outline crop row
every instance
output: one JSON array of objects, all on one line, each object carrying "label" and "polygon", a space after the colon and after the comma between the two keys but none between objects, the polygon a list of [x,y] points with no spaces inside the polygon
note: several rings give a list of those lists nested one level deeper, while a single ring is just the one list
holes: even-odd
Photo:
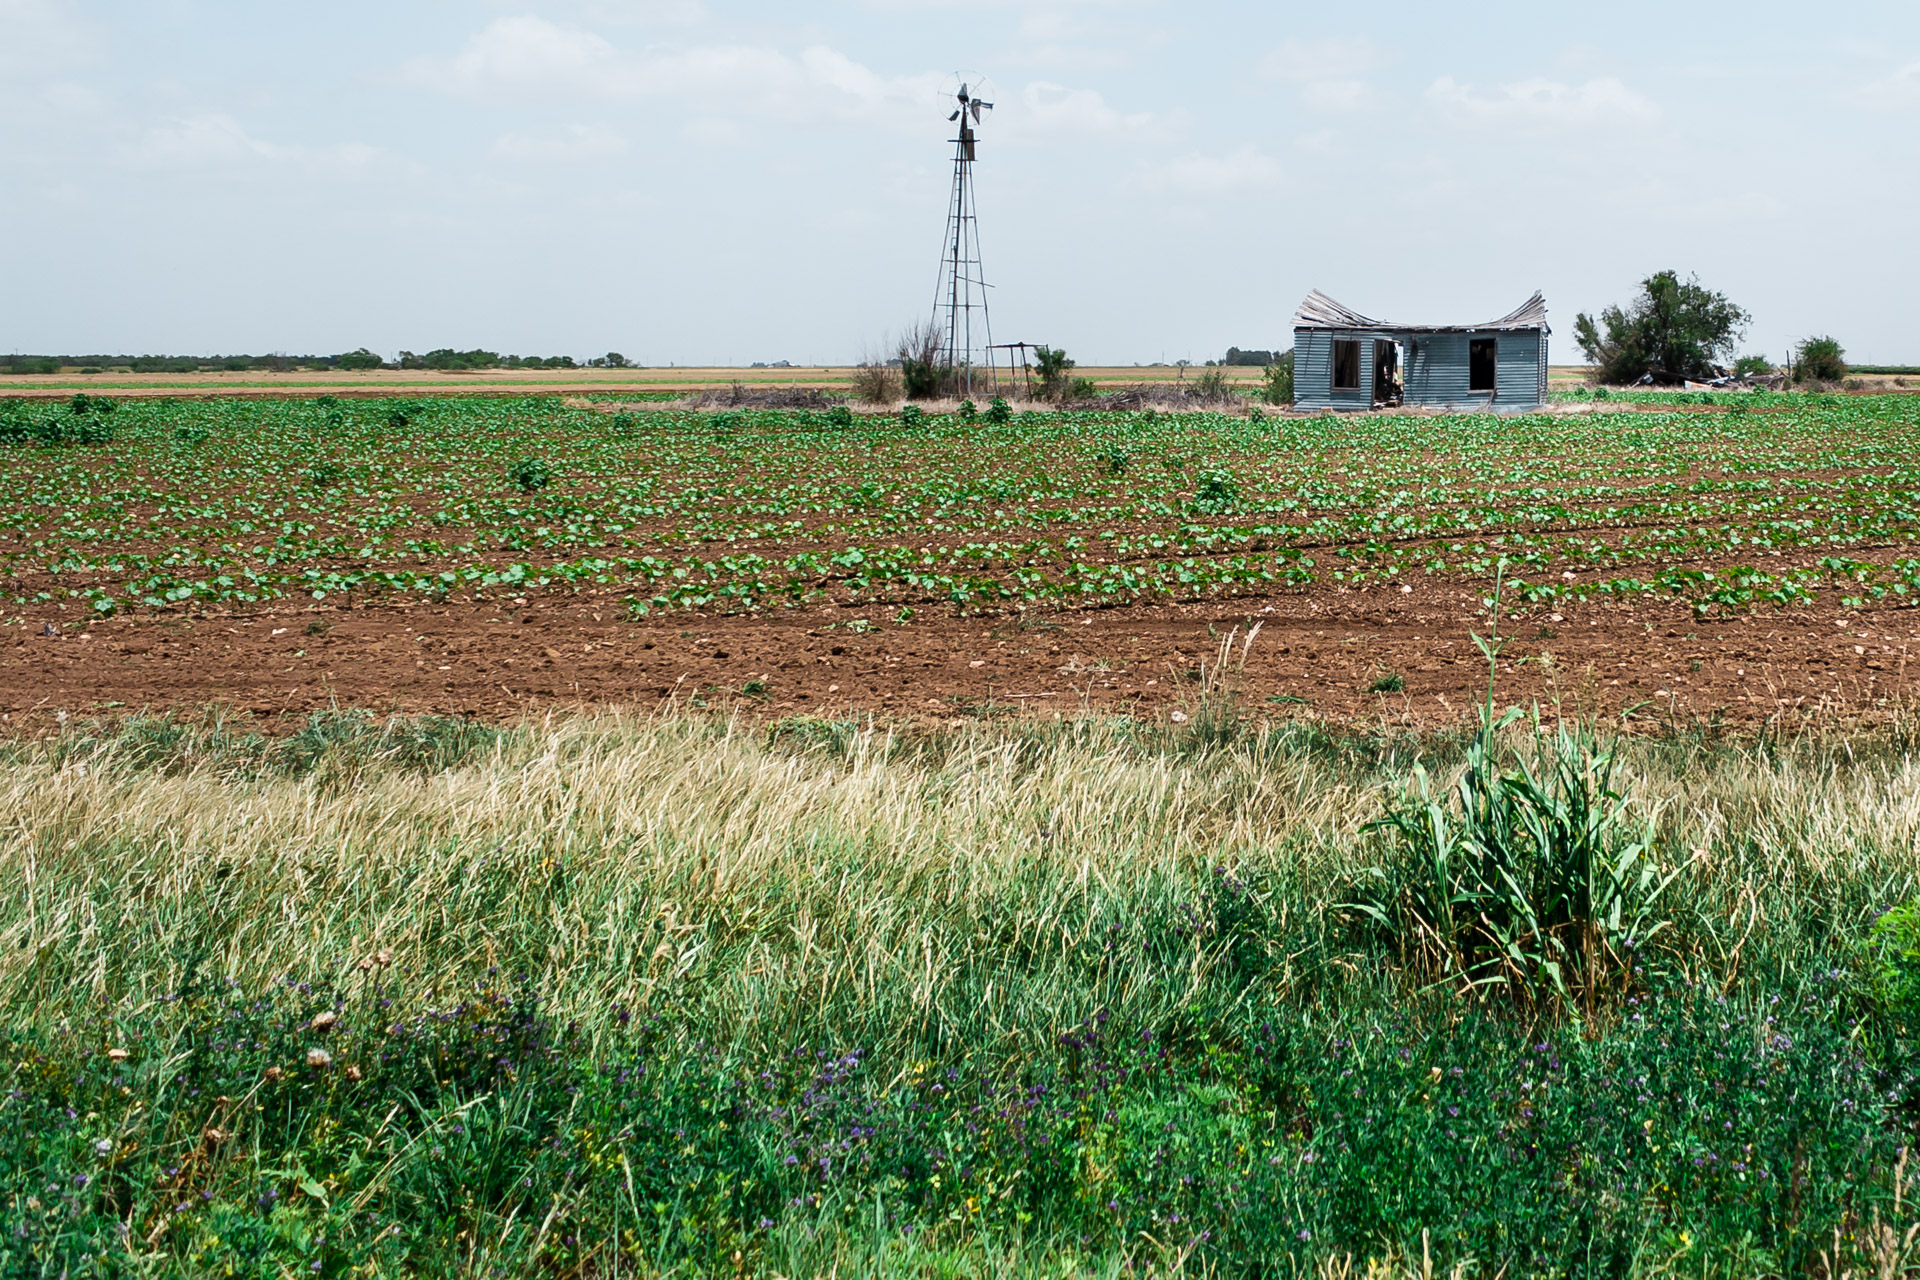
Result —
[{"label": "crop row", "polygon": [[82,597],[103,611],[391,592],[426,596],[590,585],[630,593],[636,608],[754,608],[819,599],[988,605],[1258,594],[1320,580],[1348,585],[1421,573],[1478,578],[1507,563],[1543,602],[1637,581],[1721,609],[1752,588],[1749,602],[1793,603],[1832,580],[1856,601],[1909,584],[1895,577],[1848,586],[1836,569],[1747,570],[1738,586],[1712,566],[1786,554],[1835,560],[1920,539],[1920,413],[1908,398],[1723,397],[1662,412],[1440,418],[1381,415],[1257,421],[1219,415],[1019,414],[1006,423],[772,412],[708,414],[531,399],[325,402],[126,402],[111,413],[45,405],[1,407],[0,591],[17,606]]}]

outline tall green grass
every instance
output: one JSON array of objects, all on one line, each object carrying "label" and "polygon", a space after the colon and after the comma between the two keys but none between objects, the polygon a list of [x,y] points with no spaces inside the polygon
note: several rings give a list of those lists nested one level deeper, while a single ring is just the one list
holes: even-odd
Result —
[{"label": "tall green grass", "polygon": [[[0,1256],[13,1274],[1117,1274],[1125,1267],[1244,1275],[1435,1267],[1467,1274],[1754,1274],[1906,1264],[1912,1214],[1902,1159],[1912,1095],[1903,945],[1874,921],[1914,896],[1920,849],[1920,773],[1900,738],[1608,743],[1605,811],[1663,889],[1603,992],[1454,980],[1418,942],[1432,920],[1347,906],[1407,847],[1375,822],[1402,804],[1416,758],[1440,795],[1478,768],[1491,797],[1534,746],[1523,727],[1442,740],[1341,738],[1309,725],[1256,728],[1213,708],[1189,731],[1094,719],[915,732],[859,723],[556,718],[510,730],[332,715],[275,742],[224,725],[136,722],[12,745],[0,768],[7,896],[0,908],[0,1019],[11,1080],[0,1106]],[[1529,774],[1543,803],[1587,784]]]}]

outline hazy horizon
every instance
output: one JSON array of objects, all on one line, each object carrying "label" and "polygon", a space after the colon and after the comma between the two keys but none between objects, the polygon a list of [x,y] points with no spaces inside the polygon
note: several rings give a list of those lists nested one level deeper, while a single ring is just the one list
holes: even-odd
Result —
[{"label": "hazy horizon", "polygon": [[1745,349],[1780,358],[1794,339],[1831,332],[1858,363],[1920,362],[1913,215],[1920,179],[1920,8],[1842,2],[1820,27],[1784,4],[1614,5],[1603,14],[1491,0],[1463,16],[1395,0],[1373,7],[1364,30],[1346,9],[1121,0],[856,0],[800,6],[684,0],[421,0],[280,10],[196,0],[0,0],[0,101],[14,125],[0,141],[1,348],[42,354],[193,354],[469,348],[581,358],[618,350],[639,364],[849,363],[930,310],[947,194],[951,137],[935,90],[955,67],[984,69],[997,104],[982,133],[978,208],[997,339],[1053,342],[1089,365],[1218,358],[1228,346],[1285,348],[1294,306],[1311,287],[1390,320],[1474,321],[1506,312],[1539,287],[1551,306],[1555,363],[1574,363],[1573,315],[1628,299],[1638,279],[1665,267],[1693,273],[1755,314]]}]

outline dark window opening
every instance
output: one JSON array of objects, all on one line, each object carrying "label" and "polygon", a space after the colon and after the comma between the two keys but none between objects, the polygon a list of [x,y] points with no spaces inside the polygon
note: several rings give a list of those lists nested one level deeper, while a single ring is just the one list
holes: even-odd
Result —
[{"label": "dark window opening", "polygon": [[1470,375],[1469,390],[1475,392],[1494,392],[1497,385],[1497,340],[1490,338],[1476,338],[1470,340]]},{"label": "dark window opening", "polygon": [[1333,348],[1332,390],[1360,390],[1360,365],[1361,345],[1358,340],[1334,340]]}]

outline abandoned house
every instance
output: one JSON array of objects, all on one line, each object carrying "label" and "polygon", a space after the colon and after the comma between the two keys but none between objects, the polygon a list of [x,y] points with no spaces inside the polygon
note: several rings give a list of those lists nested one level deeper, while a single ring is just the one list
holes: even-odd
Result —
[{"label": "abandoned house", "polygon": [[1544,297],[1537,291],[1523,306],[1503,318],[1474,325],[1408,325],[1380,322],[1352,311],[1316,290],[1303,301],[1294,318],[1295,408],[1302,411],[1351,410],[1404,406],[1509,412],[1537,409],[1545,403],[1548,383],[1548,327]]}]

